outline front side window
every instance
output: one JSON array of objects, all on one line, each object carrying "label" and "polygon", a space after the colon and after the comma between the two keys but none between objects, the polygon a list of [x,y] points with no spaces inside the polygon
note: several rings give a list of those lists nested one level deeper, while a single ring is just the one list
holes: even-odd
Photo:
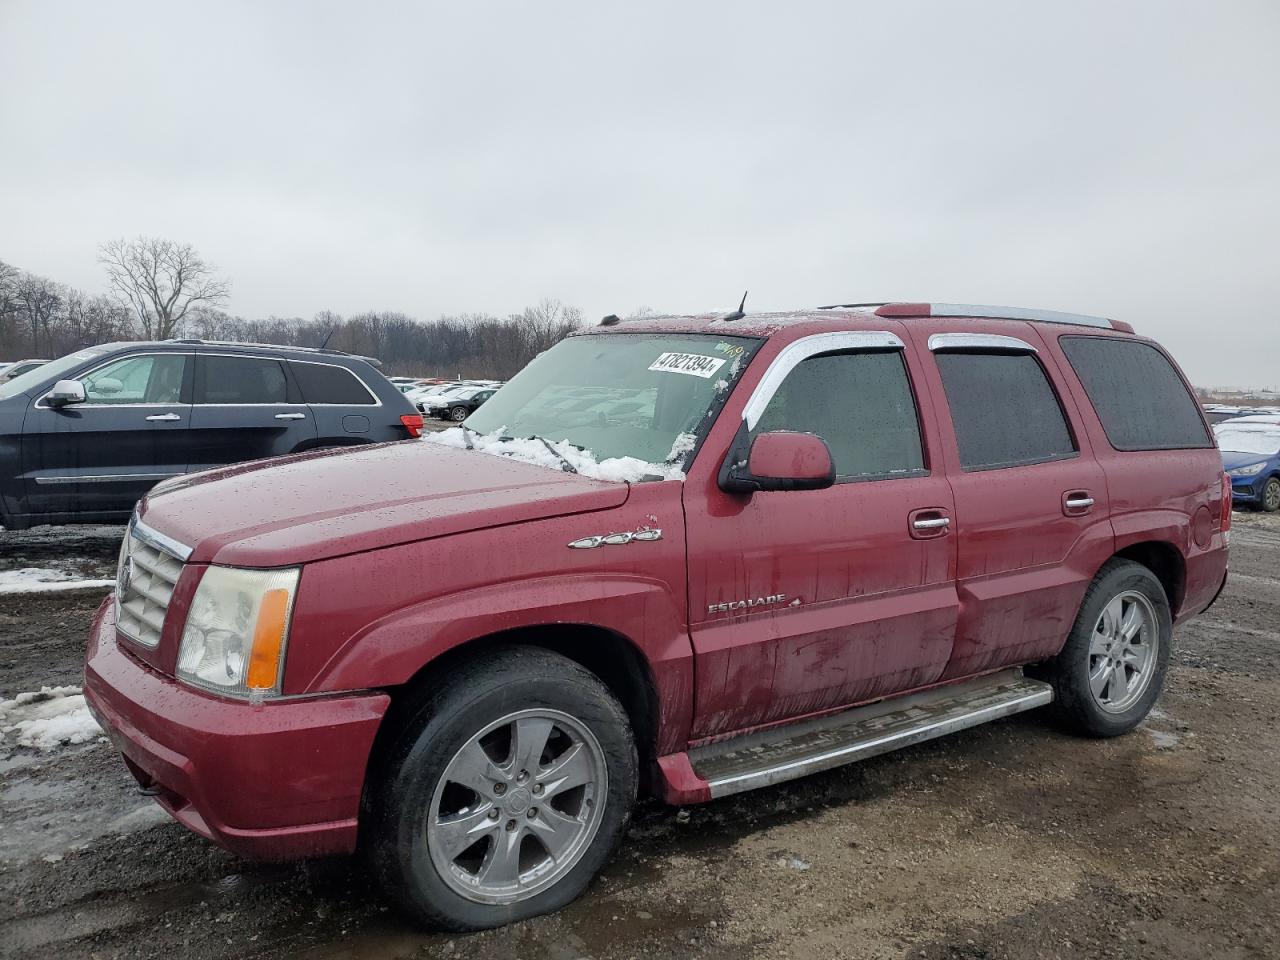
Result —
[{"label": "front side window", "polygon": [[341,404],[345,406],[373,406],[378,402],[356,375],[346,368],[327,363],[311,363],[301,360],[289,360],[289,366],[301,392],[303,403]]},{"label": "front side window", "polygon": [[686,334],[612,333],[569,337],[538,356],[469,417],[466,425],[476,432],[510,438],[536,437],[556,442],[564,440],[584,451],[591,451],[598,460],[631,457],[648,464],[683,462],[705,433],[760,342],[752,338]]},{"label": "front side window", "polygon": [[151,404],[172,404],[180,402],[186,356],[177,354],[148,355],[127,357],[108,364],[83,376],[81,382],[85,391],[85,405]]},{"label": "front side window", "polygon": [[873,479],[924,474],[925,466],[917,410],[901,351],[877,352],[855,352],[820,355],[802,361],[787,376],[762,413],[751,435],[782,430],[816,434],[828,443],[838,479]]},{"label": "front side window", "polygon": [[1057,396],[1037,358],[1032,353],[937,352],[935,357],[947,398],[959,447],[961,463],[965,470],[986,470],[1044,462],[1073,456],[1077,451]]},{"label": "front side window", "polygon": [[216,404],[272,404],[285,403],[287,399],[287,383],[282,365],[276,359],[215,355],[203,356],[203,390],[197,397],[197,403]]},{"label": "front side window", "polygon": [[1093,405],[1111,445],[1121,451],[1199,448],[1213,445],[1204,427],[1198,404],[1168,359],[1150,344],[1135,340],[1090,336],[1063,336],[1059,342]]}]

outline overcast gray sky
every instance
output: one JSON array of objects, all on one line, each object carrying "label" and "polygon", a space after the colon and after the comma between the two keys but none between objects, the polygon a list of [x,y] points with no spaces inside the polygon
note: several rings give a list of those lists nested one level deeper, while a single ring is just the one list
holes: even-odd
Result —
[{"label": "overcast gray sky", "polygon": [[1280,5],[1271,0],[1199,2],[675,3],[65,3],[0,1],[0,259],[93,291],[106,288],[95,250],[102,240],[147,233],[190,242],[232,279],[231,311],[247,317],[394,308],[422,317],[461,311],[512,312],[547,295],[581,306],[589,317],[647,306],[673,312],[729,307],[749,287],[748,307],[771,309],[849,300],[903,299],[1015,304],[1116,315],[1166,343],[1198,383],[1280,385]]}]

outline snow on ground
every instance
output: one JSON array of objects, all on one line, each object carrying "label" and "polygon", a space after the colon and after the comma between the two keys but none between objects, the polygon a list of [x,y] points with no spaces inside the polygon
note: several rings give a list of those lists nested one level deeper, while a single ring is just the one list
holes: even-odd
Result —
[{"label": "snow on ground", "polygon": [[102,730],[90,713],[79,687],[70,686],[46,687],[37,692],[20,693],[13,699],[0,701],[0,742],[7,746],[13,745],[31,747],[47,752],[64,745],[86,743],[101,736]]},{"label": "snow on ground", "polygon": [[65,572],[49,568],[26,567],[12,570],[0,570],[0,594],[7,594],[95,588],[108,588],[114,586],[114,579],[82,579]]},{"label": "snow on ground", "polygon": [[649,463],[633,457],[597,459],[593,453],[574,446],[566,440],[549,441],[551,449],[539,439],[502,439],[496,434],[482,434],[456,427],[423,438],[427,442],[462,449],[472,448],[491,455],[502,456],[557,470],[563,470],[562,458],[572,466],[577,474],[588,478],[618,482],[639,482],[645,480],[683,480],[685,475],[679,466],[670,463],[660,464]]}]

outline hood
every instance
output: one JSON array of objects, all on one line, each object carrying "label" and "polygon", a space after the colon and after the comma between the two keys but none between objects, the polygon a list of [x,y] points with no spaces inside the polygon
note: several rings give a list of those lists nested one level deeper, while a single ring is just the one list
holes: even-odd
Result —
[{"label": "hood", "polygon": [[160,484],[139,506],[139,519],[192,548],[191,561],[267,567],[295,564],[507,524],[614,508],[624,504],[630,492],[628,484],[594,480],[488,454],[421,442],[404,441],[349,450],[330,450],[250,463],[194,474]]},{"label": "hood", "polygon": [[1220,451],[1225,471],[1270,460],[1272,455],[1225,450]]}]

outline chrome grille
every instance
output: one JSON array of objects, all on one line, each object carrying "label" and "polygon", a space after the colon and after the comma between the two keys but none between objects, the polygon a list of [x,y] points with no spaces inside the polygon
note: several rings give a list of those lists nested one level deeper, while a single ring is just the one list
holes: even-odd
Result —
[{"label": "chrome grille", "polygon": [[144,646],[155,647],[159,642],[170,600],[190,550],[134,520],[130,526],[122,548],[117,578],[116,597],[117,628],[125,635]]}]

